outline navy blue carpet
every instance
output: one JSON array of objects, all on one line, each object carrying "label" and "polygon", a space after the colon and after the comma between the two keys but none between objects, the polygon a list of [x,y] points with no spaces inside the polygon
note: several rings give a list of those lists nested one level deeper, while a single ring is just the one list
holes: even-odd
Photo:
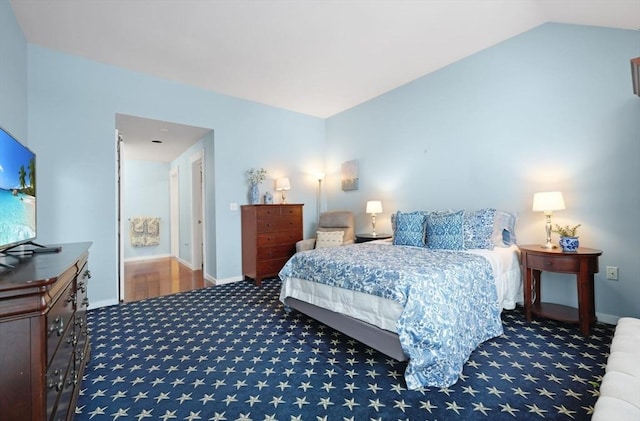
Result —
[{"label": "navy blue carpet", "polygon": [[76,420],[239,420],[243,421],[282,420],[501,420],[589,420],[596,399],[613,331],[613,326],[598,324],[591,338],[582,338],[576,327],[545,320],[528,323],[520,310],[503,312],[504,336],[483,343],[471,356],[458,383],[448,388],[427,388],[417,391],[407,391],[403,376],[405,366],[298,312],[287,313],[278,299],[280,280],[264,280],[261,288],[245,282],[212,287],[149,300],[92,310],[88,312],[93,353],[86,370],[76,411]]}]

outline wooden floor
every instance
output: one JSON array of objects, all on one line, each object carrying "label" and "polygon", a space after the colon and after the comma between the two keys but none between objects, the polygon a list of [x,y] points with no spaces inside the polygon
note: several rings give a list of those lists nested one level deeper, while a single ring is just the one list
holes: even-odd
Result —
[{"label": "wooden floor", "polygon": [[201,270],[193,271],[181,264],[174,258],[164,258],[135,262],[125,262],[125,293],[124,301],[128,302],[202,288],[207,285],[203,278],[203,274]]}]

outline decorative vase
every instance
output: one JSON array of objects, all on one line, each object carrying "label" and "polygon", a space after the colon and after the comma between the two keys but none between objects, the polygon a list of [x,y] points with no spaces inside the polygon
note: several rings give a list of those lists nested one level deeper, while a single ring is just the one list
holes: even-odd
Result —
[{"label": "decorative vase", "polygon": [[257,184],[252,184],[250,185],[249,196],[249,203],[252,204],[259,204],[260,200],[260,193]]},{"label": "decorative vase", "polygon": [[577,237],[573,237],[561,236],[559,242],[559,244],[564,252],[576,252],[579,246],[579,238]]}]

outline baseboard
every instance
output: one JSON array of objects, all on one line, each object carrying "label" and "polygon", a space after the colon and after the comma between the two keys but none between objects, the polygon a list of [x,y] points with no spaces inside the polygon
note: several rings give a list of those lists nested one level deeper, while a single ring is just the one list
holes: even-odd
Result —
[{"label": "baseboard", "polygon": [[174,258],[181,264],[185,266],[191,270],[195,270],[194,269],[193,265],[189,262],[181,258],[177,257]]},{"label": "baseboard", "polygon": [[95,302],[90,301],[89,304],[88,309],[91,310],[97,308],[105,307],[119,304],[119,301],[116,299],[111,299],[107,300],[103,300]]},{"label": "baseboard", "polygon": [[215,277],[210,276],[209,274],[205,274],[204,276],[204,280],[212,285],[216,285],[216,281]]},{"label": "baseboard", "polygon": [[156,255],[143,256],[129,257],[124,259],[124,263],[131,262],[153,260],[167,258],[169,258],[173,256],[169,254],[158,254]]},{"label": "baseboard", "polygon": [[237,282],[243,281],[245,277],[241,276],[234,276],[234,277],[219,279],[213,279],[214,285],[222,285]]},{"label": "baseboard", "polygon": [[617,323],[620,318],[620,316],[611,315],[607,314],[600,313],[596,313],[596,317],[598,322],[600,322],[612,325],[617,325]]}]

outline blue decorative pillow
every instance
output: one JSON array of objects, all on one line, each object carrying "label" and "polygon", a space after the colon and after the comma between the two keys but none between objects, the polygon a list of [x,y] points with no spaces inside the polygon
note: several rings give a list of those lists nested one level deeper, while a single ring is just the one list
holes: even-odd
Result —
[{"label": "blue decorative pillow", "polygon": [[425,228],[427,216],[421,212],[403,213],[399,211],[395,214],[394,223],[394,234],[393,245],[404,245],[420,247],[425,247]]},{"label": "blue decorative pillow", "polygon": [[493,240],[494,222],[496,210],[492,208],[487,208],[471,212],[465,211],[464,218],[464,249],[494,249],[494,244]]},{"label": "blue decorative pillow", "polygon": [[462,210],[453,213],[443,214],[430,214],[427,221],[427,247],[434,249],[441,249],[460,250],[464,248],[463,223],[464,225],[464,211]]},{"label": "blue decorative pillow", "polygon": [[495,246],[502,247],[508,247],[517,243],[515,227],[518,216],[517,214],[499,210],[495,210],[495,214],[492,235],[492,241]]}]

